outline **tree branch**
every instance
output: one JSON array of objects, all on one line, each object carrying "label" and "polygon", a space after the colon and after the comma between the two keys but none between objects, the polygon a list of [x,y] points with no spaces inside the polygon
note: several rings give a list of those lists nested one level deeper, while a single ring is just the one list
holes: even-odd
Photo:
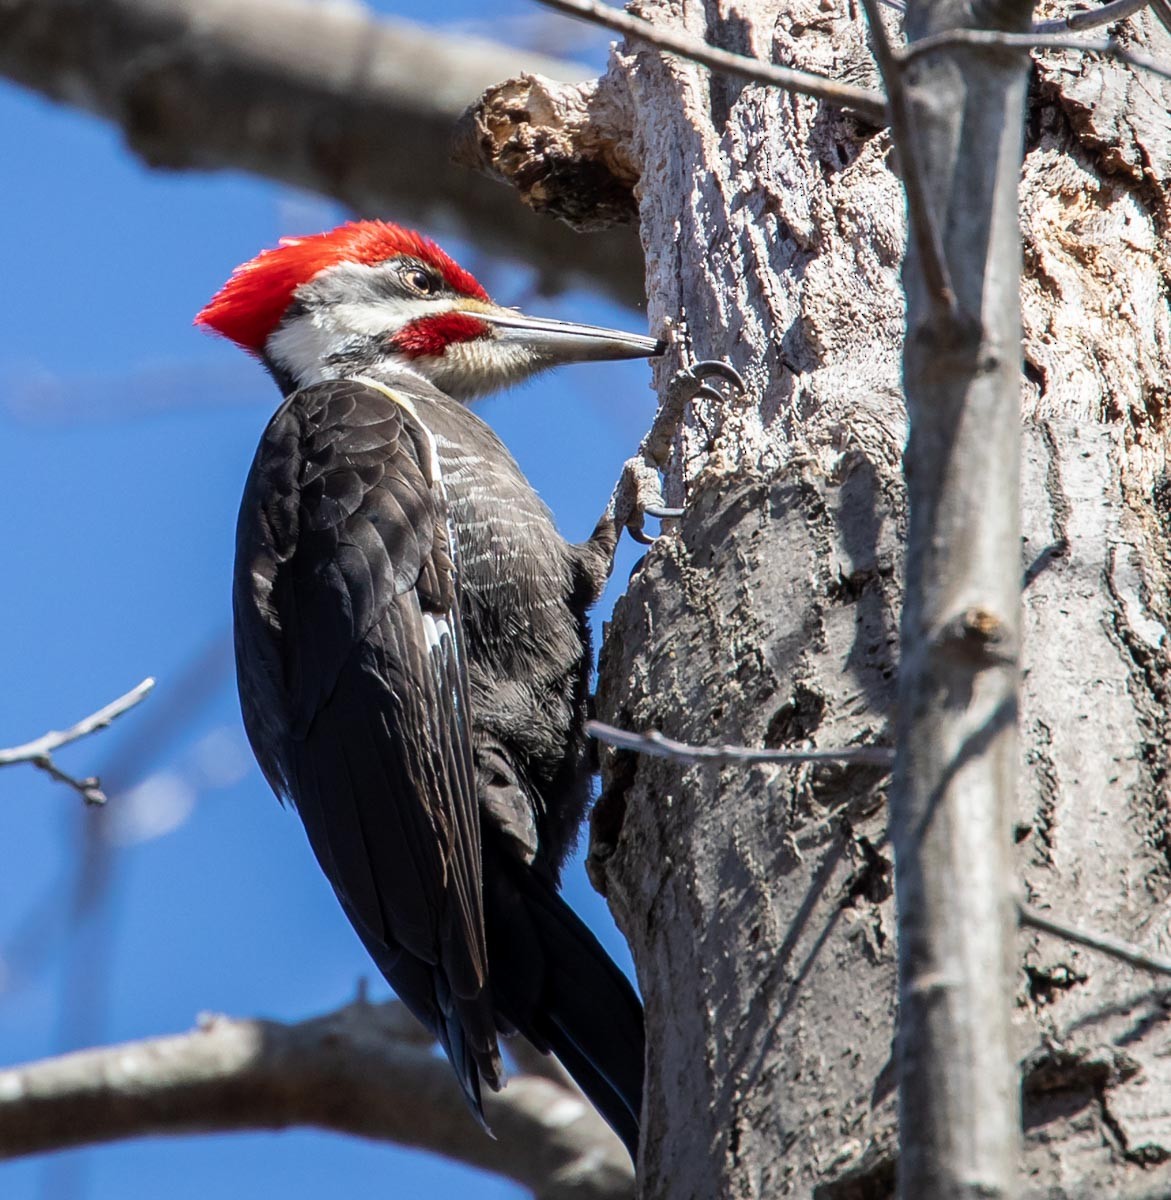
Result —
[{"label": "tree branch", "polygon": [[154,678],[147,678],[130,691],[64,731],[51,731],[34,740],[18,746],[0,750],[0,767],[23,763],[29,763],[44,771],[56,780],[72,787],[90,804],[103,804],[106,798],[96,777],[78,779],[61,770],[53,761],[52,754],[62,747],[107,727],[116,719],[140,703],[151,691],[155,685]]},{"label": "tree branch", "polygon": [[797,751],[769,749],[756,749],[733,745],[711,746],[697,746],[676,741],[655,730],[639,733],[630,732],[595,720],[587,723],[586,734],[609,745],[653,757],[659,757],[685,763],[704,763],[748,765],[762,763],[790,765],[808,763],[827,763],[884,767],[889,769],[893,762],[893,751],[884,747],[851,747],[840,749]]},{"label": "tree branch", "polygon": [[0,1160],[132,1137],[311,1126],[425,1149],[514,1180],[544,1200],[630,1200],[634,1176],[623,1147],[585,1100],[549,1079],[526,1074],[514,1078],[502,1093],[485,1096],[485,1114],[496,1138],[477,1130],[446,1062],[433,1054],[430,1040],[398,1001],[373,1006],[359,1001],[330,1014],[298,1024],[208,1016],[190,1033],[80,1052],[0,1071]]},{"label": "tree branch", "polygon": [[539,0],[543,4],[555,10],[610,29],[660,49],[733,76],[768,85],[776,86],[797,94],[805,95],[851,110],[880,128],[886,122],[886,105],[881,94],[814,73],[776,65],[716,48],[698,39],[590,0]]},{"label": "tree branch", "polygon": [[1034,23],[1032,33],[1047,34],[1082,31],[1123,20],[1141,11],[1150,5],[1151,0],[1110,0],[1112,1],[1099,7],[1070,14],[1065,17]]},{"label": "tree branch", "polygon": [[1021,926],[1035,929],[1100,952],[1106,955],[1155,974],[1171,976],[1171,961],[1148,953],[1132,944],[1105,934],[1079,929],[1056,920],[1029,906],[1018,903],[1018,917]]},{"label": "tree branch", "polygon": [[597,287],[629,305],[643,302],[641,249],[633,229],[618,229],[586,237],[531,213],[510,192],[451,163],[449,148],[456,119],[484,88],[529,69],[559,79],[585,79],[589,69],[478,40],[438,34],[403,22],[375,19],[360,5],[320,4],[302,0],[112,0],[0,0],[0,74],[53,99],[77,106],[121,127],[130,148],[151,166],[175,169],[240,169],[335,198],[363,215],[384,215],[454,232],[486,249],[527,262],[541,272],[543,286],[559,288],[575,281]]},{"label": "tree branch", "polygon": [[892,139],[897,149],[907,203],[910,232],[916,243],[925,282],[935,302],[948,314],[954,313],[955,295],[950,278],[937,222],[928,197],[923,167],[919,155],[919,143],[902,78],[902,59],[890,42],[883,23],[877,0],[862,0],[871,33],[874,56],[886,88]]},{"label": "tree branch", "polygon": [[1055,34],[1026,33],[1018,34],[987,30],[951,30],[920,39],[910,44],[902,50],[900,56],[905,63],[942,49],[963,46],[1033,50],[1064,50],[1105,55],[1171,80],[1171,66],[1152,56],[1123,47],[1113,39],[1089,40]]},{"label": "tree branch", "polygon": [[[903,362],[909,433],[904,461],[909,509],[904,604],[900,628],[897,756],[890,801],[898,931],[899,989],[897,1055],[900,1142],[897,1195],[902,1199],[978,1196],[1007,1200],[1017,1194],[1020,1119],[1018,1075],[1012,1030],[1015,927],[1011,825],[1019,763],[1017,732],[1020,627],[1020,242],[1018,196],[1029,61],[1021,55],[954,53],[920,59],[902,76],[916,160],[941,240],[955,303],[941,306],[934,249],[920,231],[910,238],[903,273],[908,308]],[[905,25],[909,44],[973,24],[1028,29],[1030,0],[910,0]],[[895,134],[896,153],[903,157],[909,147]]]}]

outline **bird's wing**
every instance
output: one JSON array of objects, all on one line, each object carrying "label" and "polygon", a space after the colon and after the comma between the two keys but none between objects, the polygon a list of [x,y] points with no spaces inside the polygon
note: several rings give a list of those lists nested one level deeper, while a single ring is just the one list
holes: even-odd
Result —
[{"label": "bird's wing", "polygon": [[447,1041],[442,1027],[469,1040],[486,1079],[495,1084],[496,1041],[488,992],[481,884],[480,836],[471,748],[471,723],[458,603],[454,542],[430,436],[406,400],[380,387],[343,379],[315,385],[293,395],[271,423],[257,454],[242,510],[237,563],[237,649],[246,725],[268,775],[296,803],[319,860],[363,939],[408,1004]]}]

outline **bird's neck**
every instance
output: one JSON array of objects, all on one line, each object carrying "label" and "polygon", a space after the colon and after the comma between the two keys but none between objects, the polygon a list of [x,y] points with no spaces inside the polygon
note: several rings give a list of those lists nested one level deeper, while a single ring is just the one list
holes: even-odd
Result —
[{"label": "bird's neck", "polygon": [[356,357],[339,356],[335,359],[313,364],[304,364],[295,369],[266,355],[265,365],[286,397],[299,389],[330,380],[364,377],[386,387],[403,389],[409,391],[428,390],[433,386],[423,373],[412,370],[401,357],[390,357],[373,360]]}]

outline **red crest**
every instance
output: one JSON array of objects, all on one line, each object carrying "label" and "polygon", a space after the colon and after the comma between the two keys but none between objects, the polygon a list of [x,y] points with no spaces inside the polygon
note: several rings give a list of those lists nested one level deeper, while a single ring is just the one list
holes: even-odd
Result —
[{"label": "red crest", "polygon": [[266,250],[235,269],[227,282],[198,314],[194,322],[224,336],[253,353],[260,354],[293,299],[296,289],[329,267],[344,261],[372,265],[400,255],[409,255],[433,267],[453,290],[461,295],[487,301],[488,297],[481,285],[431,240],[407,228],[376,220],[348,222],[326,233],[281,239],[277,247]]}]

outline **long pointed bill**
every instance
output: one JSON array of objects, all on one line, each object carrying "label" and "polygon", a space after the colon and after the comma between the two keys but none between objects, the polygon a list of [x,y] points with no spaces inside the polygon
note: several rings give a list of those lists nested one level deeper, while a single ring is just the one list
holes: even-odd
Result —
[{"label": "long pointed bill", "polygon": [[497,344],[521,346],[544,364],[550,366],[575,362],[604,361],[651,357],[664,353],[667,343],[646,336],[583,324],[531,317],[505,310],[484,310],[477,308],[474,316],[495,328]]}]

